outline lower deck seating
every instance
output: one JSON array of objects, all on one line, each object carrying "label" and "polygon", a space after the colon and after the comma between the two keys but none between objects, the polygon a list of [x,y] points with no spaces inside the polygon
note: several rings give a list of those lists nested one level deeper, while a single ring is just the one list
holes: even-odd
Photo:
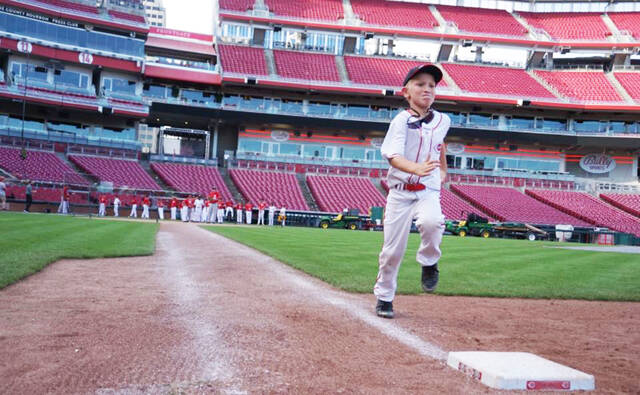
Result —
[{"label": "lower deck seating", "polygon": [[369,178],[349,177],[307,175],[307,183],[315,200],[322,211],[331,212],[341,212],[346,208],[348,209],[357,208],[361,214],[366,215],[371,207],[376,206],[385,206],[385,199]]},{"label": "lower deck seating", "polygon": [[27,150],[25,160],[21,156],[21,149],[12,147],[0,147],[0,167],[18,178],[39,181],[85,185],[89,182],[85,179],[53,152],[48,152],[31,150]]},{"label": "lower deck seating", "polygon": [[306,202],[295,174],[256,170],[230,169],[229,174],[234,183],[244,198],[255,206],[262,200],[279,208],[284,207],[288,210],[310,210]]},{"label": "lower deck seating", "polygon": [[518,191],[512,188],[468,185],[451,185],[451,190],[500,221],[519,222],[534,224],[556,225],[557,224],[570,224],[576,226],[588,226],[588,223],[564,212],[558,210]]},{"label": "lower deck seating", "polygon": [[636,216],[640,217],[640,194],[619,194],[611,193],[609,194],[600,194],[600,198],[612,205],[617,207]]},{"label": "lower deck seating", "polygon": [[232,196],[217,168],[210,166],[155,162],[151,164],[151,169],[168,185],[175,189],[176,191],[198,193],[207,196],[214,186],[224,201],[233,201]]},{"label": "lower deck seating", "polygon": [[123,160],[101,157],[74,155],[69,155],[68,158],[79,167],[101,181],[113,182],[114,187],[127,187],[146,190],[161,190],[161,188],[137,161],[127,160]]},{"label": "lower deck seating", "polygon": [[557,191],[543,190],[526,190],[527,194],[541,201],[593,225],[605,227],[622,232],[630,233],[640,237],[640,219],[599,199],[586,193],[578,192]]},{"label": "lower deck seating", "polygon": [[[55,188],[35,186],[32,189],[32,198],[34,203],[42,202],[51,203],[59,203],[61,200],[62,192],[62,188]],[[7,199],[13,199],[21,201],[26,200],[26,187],[23,185],[8,185],[6,191]],[[69,202],[72,204],[84,204],[88,203],[88,199],[87,192],[78,192],[71,190],[69,198]]]},{"label": "lower deck seating", "polygon": [[487,218],[491,221],[495,220],[486,214],[481,210],[473,206],[452,192],[442,187],[440,199],[442,212],[446,219],[455,220],[461,220],[466,219],[468,214],[473,213]]}]

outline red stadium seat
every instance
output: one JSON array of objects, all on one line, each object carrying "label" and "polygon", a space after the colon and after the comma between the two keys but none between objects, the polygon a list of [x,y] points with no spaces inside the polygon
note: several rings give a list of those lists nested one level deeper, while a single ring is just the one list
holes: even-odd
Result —
[{"label": "red stadium seat", "polygon": [[263,48],[246,47],[234,45],[218,45],[218,50],[222,66],[225,72],[232,73],[245,74],[251,76],[265,76],[269,74]]},{"label": "red stadium seat", "polygon": [[281,50],[273,50],[276,71],[281,77],[307,80],[332,81],[339,82],[340,78],[335,61],[335,57],[332,55],[298,52]]},{"label": "red stadium seat", "polygon": [[23,160],[20,156],[20,149],[16,148],[0,147],[0,167],[4,169],[8,172],[21,179],[27,179],[31,180],[85,185],[89,182],[85,179],[66,163],[59,158],[52,152],[48,152],[29,150],[28,149],[26,159]]},{"label": "red stadium seat", "polygon": [[469,185],[451,185],[451,190],[500,221],[508,221],[521,222],[535,224],[545,224],[549,225],[564,224],[570,224],[576,226],[588,226],[588,223],[545,204],[512,188]]},{"label": "red stadium seat", "polygon": [[192,165],[168,163],[159,163],[155,162],[151,164],[152,170],[168,185],[177,191],[195,193],[206,195],[215,187],[219,192],[222,199],[226,201],[232,201],[234,200],[221,175],[216,167],[199,165]]},{"label": "red stadium seat", "polygon": [[295,174],[257,170],[231,169],[229,172],[231,178],[246,200],[256,205],[264,198],[268,203],[272,203],[279,207],[284,207],[289,210],[301,210],[308,211],[309,209]]},{"label": "red stadium seat", "polygon": [[285,16],[309,20],[318,20],[335,21],[344,18],[343,4],[342,0],[298,0],[294,1],[288,0],[265,0],[265,4],[268,6],[269,10],[277,16]]},{"label": "red stadium seat", "polygon": [[612,206],[597,198],[586,193],[576,192],[544,190],[527,190],[526,193],[531,196],[562,211],[579,218],[591,224],[604,227],[622,232],[630,233],[640,237],[640,219],[618,208]]},{"label": "red stadium seat", "polygon": [[151,177],[137,161],[131,160],[123,160],[100,157],[73,155],[69,155],[68,158],[79,167],[101,181],[113,182],[114,187],[125,187],[150,190],[160,190],[162,189]]},{"label": "red stadium seat", "polygon": [[640,195],[636,194],[618,194],[612,193],[610,194],[600,194],[601,198],[610,204],[638,217],[640,217]]},{"label": "red stadium seat", "polygon": [[512,36],[526,36],[528,32],[526,28],[522,25],[510,14],[504,10],[447,6],[440,5],[436,7],[441,15],[446,21],[455,23],[457,27],[460,31],[486,34],[490,34]]},{"label": "red stadium seat", "polygon": [[609,17],[620,31],[626,31],[630,33],[635,39],[640,40],[640,12],[612,12],[607,14]]},{"label": "red stadium seat", "polygon": [[442,212],[446,219],[455,220],[461,220],[466,219],[469,213],[474,213],[487,218],[492,221],[495,220],[489,216],[478,208],[474,207],[454,193],[442,187],[440,196]]},{"label": "red stadium seat", "polygon": [[636,72],[614,72],[614,77],[619,81],[622,86],[626,91],[636,102],[640,102],[640,73]]},{"label": "red stadium seat", "polygon": [[546,31],[553,39],[560,40],[604,40],[612,34],[602,19],[601,13],[582,13],[566,12],[540,13],[518,12],[522,17],[526,19],[527,23],[536,28]]},{"label": "red stadium seat", "polygon": [[476,93],[489,93],[499,95],[517,96],[527,98],[555,98],[555,96],[539,83],[524,70],[501,67],[466,65],[446,63],[441,65],[455,82],[461,90]]},{"label": "red stadium seat", "polygon": [[113,17],[118,19],[122,19],[139,23],[144,24],[145,20],[144,16],[113,10],[109,10],[108,13]]},{"label": "red stadium seat", "polygon": [[623,102],[624,100],[606,77],[602,71],[553,71],[535,70],[534,73],[544,80],[560,93],[568,98],[586,102]]},{"label": "red stadium seat", "polygon": [[[408,70],[419,65],[425,64],[425,62],[393,59],[377,57],[349,56],[345,56],[344,59],[349,78],[352,82],[360,84],[400,88]],[[438,85],[440,87],[447,87],[446,83],[443,79]]]},{"label": "red stadium seat", "polygon": [[431,30],[439,24],[426,4],[419,4],[381,0],[351,0],[351,5],[354,13],[366,24],[373,25],[427,29]]},{"label": "red stadium seat", "polygon": [[331,212],[341,212],[346,208],[350,209],[355,208],[359,209],[360,213],[366,215],[372,206],[385,206],[386,200],[374,185],[370,178],[331,176],[323,176],[307,175],[307,183],[315,200],[322,211]]}]

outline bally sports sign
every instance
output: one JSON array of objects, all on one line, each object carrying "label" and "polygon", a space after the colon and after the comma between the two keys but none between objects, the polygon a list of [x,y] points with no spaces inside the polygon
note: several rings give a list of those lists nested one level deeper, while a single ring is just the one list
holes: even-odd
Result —
[{"label": "bally sports sign", "polygon": [[588,154],[581,158],[580,163],[580,167],[585,171],[591,173],[607,173],[611,171],[616,168],[616,163],[614,159],[608,155],[602,154]]}]

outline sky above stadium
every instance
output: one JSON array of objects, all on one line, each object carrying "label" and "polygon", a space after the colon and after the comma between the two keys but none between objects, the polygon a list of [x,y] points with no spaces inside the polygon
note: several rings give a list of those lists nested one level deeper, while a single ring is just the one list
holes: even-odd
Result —
[{"label": "sky above stadium", "polygon": [[214,0],[162,0],[166,9],[166,27],[173,29],[197,33],[208,34],[212,34],[213,30],[213,22],[214,14],[213,10]]}]

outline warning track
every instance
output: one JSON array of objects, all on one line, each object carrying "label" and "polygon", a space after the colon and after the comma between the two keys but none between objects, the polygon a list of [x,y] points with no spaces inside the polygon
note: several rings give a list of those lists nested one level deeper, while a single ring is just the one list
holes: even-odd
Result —
[{"label": "warning track", "polygon": [[373,312],[374,296],[345,294],[255,251],[189,224],[163,223],[158,234],[156,255],[150,257],[61,261],[0,292],[0,393],[220,393],[299,392],[488,393],[489,389],[443,364],[448,350],[528,351],[595,375],[599,392],[638,392],[640,388],[633,376],[639,366],[640,342],[631,335],[640,324],[640,304],[569,301],[549,301],[417,296],[398,296],[396,321],[378,319]]}]

